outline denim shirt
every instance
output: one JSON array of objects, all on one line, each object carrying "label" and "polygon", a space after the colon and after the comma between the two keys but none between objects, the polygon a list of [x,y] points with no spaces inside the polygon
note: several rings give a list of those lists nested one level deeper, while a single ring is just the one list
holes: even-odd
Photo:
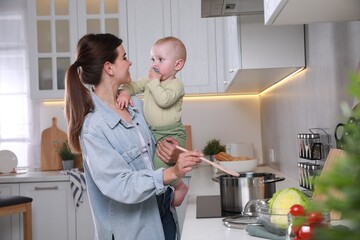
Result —
[{"label": "denim shirt", "polygon": [[132,125],[125,121],[105,104],[92,92],[92,99],[94,103],[94,110],[86,115],[81,131],[80,140],[84,162],[84,167],[89,199],[95,224],[96,239],[112,240],[112,233],[116,240],[150,239],[164,239],[164,234],[157,204],[156,196],[166,191],[168,187],[163,185],[163,169],[153,170],[147,169],[141,153],[141,146],[138,131],[142,134],[151,158],[154,156],[155,141],[146,123],[142,113],[142,101],[136,97],[132,97],[135,107],[128,107],[132,120]]}]

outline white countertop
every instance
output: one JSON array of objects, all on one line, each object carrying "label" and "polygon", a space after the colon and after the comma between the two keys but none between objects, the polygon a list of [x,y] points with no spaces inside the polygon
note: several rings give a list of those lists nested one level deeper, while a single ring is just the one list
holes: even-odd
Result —
[{"label": "white countertop", "polygon": [[[193,169],[190,184],[189,197],[182,233],[181,240],[217,240],[221,239],[228,240],[237,240],[241,239],[246,240],[258,239],[259,240],[264,238],[252,237],[244,230],[225,227],[222,222],[222,218],[210,218],[196,219],[196,196],[213,195],[220,195],[220,185],[211,179],[214,175],[213,167],[201,165],[199,167]],[[297,181],[268,167],[259,167],[254,171],[259,172],[269,172],[273,173],[278,177],[285,177],[285,180],[276,183],[276,190],[291,187],[295,187],[299,188],[299,185]]]},{"label": "white countertop", "polygon": [[[250,240],[255,239],[259,240],[264,238],[251,237],[245,230],[229,228],[225,227],[222,222],[222,218],[214,218],[196,219],[196,196],[215,195],[220,195],[220,188],[219,183],[213,181],[211,178],[214,177],[214,172],[212,167],[207,165],[201,165],[194,169],[187,177],[191,176],[190,185],[189,196],[184,223],[182,233],[182,240],[217,240],[221,239],[228,240],[237,240],[241,239],[245,240],[249,239]],[[0,175],[0,184],[5,183],[34,182],[49,181],[69,181],[69,176],[61,174],[59,171],[29,171],[29,172],[14,174],[6,174]],[[299,187],[298,182],[268,167],[259,167],[254,171],[259,172],[269,172],[273,173],[278,177],[285,177],[285,181],[277,182],[276,187],[277,190],[289,187]]]},{"label": "white countertop", "polygon": [[69,181],[69,176],[67,175],[61,174],[60,171],[29,171],[25,172],[13,173],[5,174],[1,174],[0,177],[0,184],[3,183],[16,183],[33,182],[37,182],[48,181],[46,182],[53,181]]},{"label": "white countertop", "polygon": [[[60,171],[31,171],[33,170],[25,171],[21,171],[21,170],[17,173],[12,173],[0,174],[0,184],[3,183],[20,183],[29,182],[56,181],[69,181],[69,175],[61,174]],[[192,172],[188,173],[183,177],[191,177]]]}]

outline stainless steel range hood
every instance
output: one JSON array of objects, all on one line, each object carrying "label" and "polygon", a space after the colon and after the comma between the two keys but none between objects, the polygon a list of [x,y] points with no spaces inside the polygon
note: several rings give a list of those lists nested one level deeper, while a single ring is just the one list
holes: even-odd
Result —
[{"label": "stainless steel range hood", "polygon": [[230,93],[242,93],[253,94],[263,92],[264,90],[305,66],[305,52],[304,29],[304,25],[276,26],[265,26],[263,22],[263,14],[255,14],[251,15],[235,16],[223,18],[224,22],[225,30],[223,34],[223,39],[225,43],[225,67],[226,81],[225,92]]},{"label": "stainless steel range hood", "polygon": [[201,0],[201,17],[205,18],[208,17],[215,17],[228,16],[241,15],[258,14],[264,12],[264,7],[263,0]]}]

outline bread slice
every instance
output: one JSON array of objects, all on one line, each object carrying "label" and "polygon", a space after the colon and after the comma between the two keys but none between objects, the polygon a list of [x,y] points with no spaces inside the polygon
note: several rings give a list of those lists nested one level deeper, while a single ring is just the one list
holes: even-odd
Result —
[{"label": "bread slice", "polygon": [[221,152],[219,153],[214,156],[216,160],[221,161],[231,161],[233,160],[233,156],[232,156],[229,154],[225,152]]}]

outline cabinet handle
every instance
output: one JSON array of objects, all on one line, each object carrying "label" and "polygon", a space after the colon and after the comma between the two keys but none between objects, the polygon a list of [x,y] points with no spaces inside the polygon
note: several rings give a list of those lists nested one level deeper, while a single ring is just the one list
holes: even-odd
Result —
[{"label": "cabinet handle", "polygon": [[45,190],[58,190],[59,189],[58,186],[55,186],[51,187],[35,187],[35,190],[37,191],[40,190],[38,191]]}]

